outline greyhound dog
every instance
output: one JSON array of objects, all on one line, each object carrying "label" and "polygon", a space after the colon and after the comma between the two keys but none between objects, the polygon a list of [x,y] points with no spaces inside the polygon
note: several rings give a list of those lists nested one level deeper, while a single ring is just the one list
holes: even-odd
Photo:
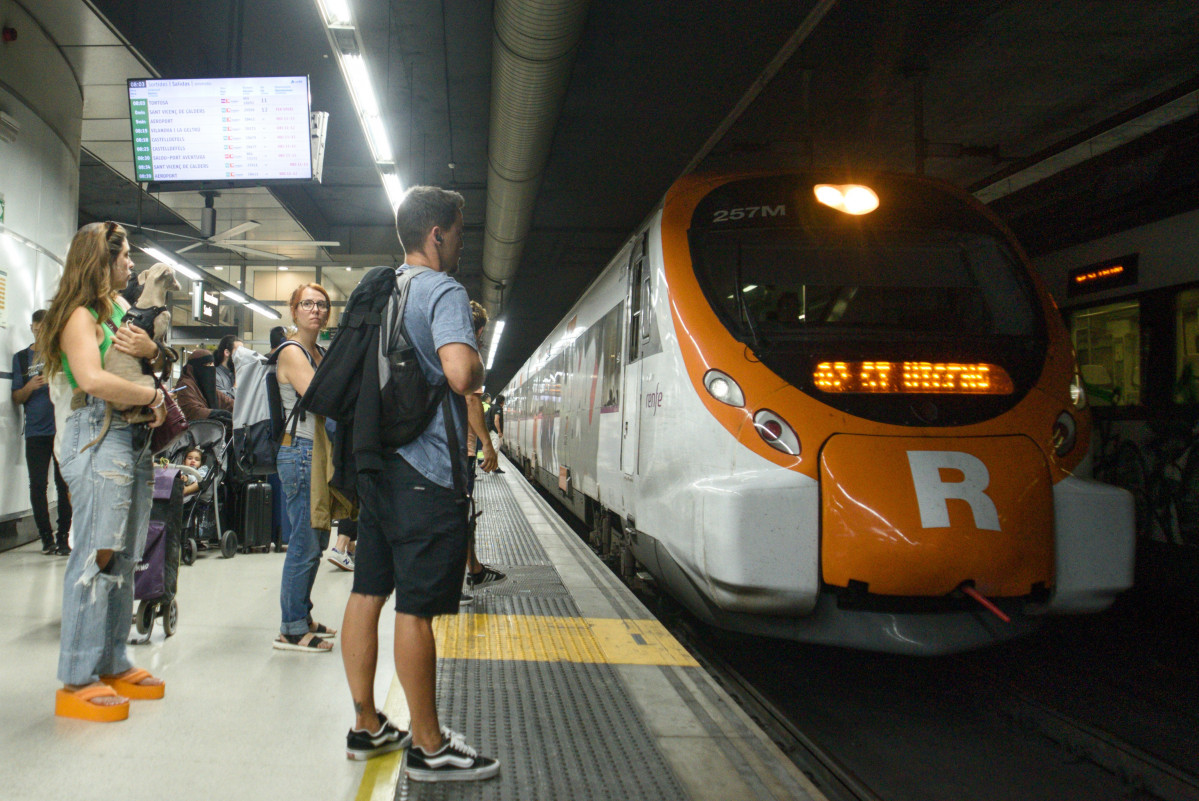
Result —
[{"label": "greyhound dog", "polygon": [[[138,282],[143,286],[137,304],[129,309],[124,316],[124,321],[143,330],[162,347],[165,343],[165,338],[171,315],[167,303],[168,292],[182,289],[171,267],[162,263],[157,263],[138,275]],[[105,356],[104,370],[141,386],[152,387],[156,385],[150,361],[119,352],[116,348],[111,348]],[[154,415],[141,409],[108,402],[106,406],[105,420],[99,436],[82,448],[81,452],[101,442],[108,432],[114,410],[125,413],[124,418],[131,423],[148,422]]]}]

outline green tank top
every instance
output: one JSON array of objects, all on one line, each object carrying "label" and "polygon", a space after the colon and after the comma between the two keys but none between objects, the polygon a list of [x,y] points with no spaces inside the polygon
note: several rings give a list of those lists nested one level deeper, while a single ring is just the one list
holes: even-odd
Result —
[{"label": "green tank top", "polygon": [[[105,357],[112,344],[113,338],[113,332],[108,326],[102,324],[101,328],[103,335],[103,339],[99,346],[102,368],[104,364]],[[114,302],[111,320],[114,327],[119,328],[125,315],[125,311],[118,303]],[[64,352],[61,357],[64,373],[72,389],[79,389],[74,379],[69,366],[67,357]],[[98,313],[89,306],[88,311],[98,321]]]}]

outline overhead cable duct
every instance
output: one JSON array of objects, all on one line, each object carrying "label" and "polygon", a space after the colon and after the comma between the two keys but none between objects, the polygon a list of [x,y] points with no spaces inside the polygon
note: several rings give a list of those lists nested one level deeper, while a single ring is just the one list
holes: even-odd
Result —
[{"label": "overhead cable duct", "polygon": [[494,9],[493,53],[488,182],[483,261],[483,301],[493,320],[503,311],[504,289],[517,270],[531,223],[532,214],[587,12],[588,0],[497,0]]}]

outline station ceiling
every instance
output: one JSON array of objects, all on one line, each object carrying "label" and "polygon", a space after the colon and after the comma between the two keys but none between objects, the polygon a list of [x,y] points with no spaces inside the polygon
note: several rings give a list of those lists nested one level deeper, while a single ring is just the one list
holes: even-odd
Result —
[{"label": "station ceiling", "polygon": [[[487,386],[502,387],[685,169],[775,162],[821,170],[846,166],[911,171],[917,166],[917,129],[923,125],[924,171],[981,194],[1035,255],[1199,206],[1199,5],[1192,0],[1058,0],[973,0],[969,2],[917,0],[598,0],[588,5],[532,213],[531,228],[515,275],[503,289],[503,316],[507,324]],[[88,0],[163,78],[308,74],[314,109],[330,112],[323,182],[271,189],[312,239],[338,240],[313,262],[341,270],[402,260],[387,200],[314,0]],[[465,250],[460,278],[473,297],[481,297],[489,151],[495,6],[490,0],[350,0],[405,185],[431,183],[459,190],[467,199]],[[80,219],[131,219],[139,190],[86,153],[81,178]],[[195,222],[142,198],[142,212],[162,228],[196,236]],[[197,264],[237,263],[231,253],[208,247],[188,253]],[[249,213],[225,208],[217,198],[218,231],[249,219]],[[524,3],[552,9],[566,0]]]}]

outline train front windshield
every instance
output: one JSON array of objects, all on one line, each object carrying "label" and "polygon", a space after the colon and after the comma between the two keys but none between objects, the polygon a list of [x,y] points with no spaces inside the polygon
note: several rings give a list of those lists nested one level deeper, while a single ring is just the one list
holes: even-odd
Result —
[{"label": "train front windshield", "polygon": [[[1008,408],[1035,383],[1045,362],[1046,330],[1034,284],[1002,231],[967,202],[930,182],[898,176],[875,177],[880,206],[871,213],[855,217],[816,202],[810,180],[793,175],[745,179],[717,187],[695,207],[688,234],[693,267],[708,301],[727,328],[765,364],[790,383],[825,396],[835,390],[845,397],[824,399],[845,410],[875,419],[915,423],[901,397],[864,399],[854,394],[876,390],[878,382],[851,384],[829,380],[831,365],[932,363],[953,371],[994,364],[1006,374],[1002,398],[936,398],[939,424],[961,424],[985,418]],[[891,387],[897,395],[920,394],[911,382]]]},{"label": "train front windshield", "polygon": [[1015,262],[994,238],[975,233],[944,231],[877,230],[853,242],[845,242],[834,232],[814,232],[795,229],[742,230],[710,233],[702,240],[703,268],[722,315],[744,334],[766,341],[823,330],[888,337],[925,336],[930,334],[1027,337],[1035,334],[1037,317]]}]

